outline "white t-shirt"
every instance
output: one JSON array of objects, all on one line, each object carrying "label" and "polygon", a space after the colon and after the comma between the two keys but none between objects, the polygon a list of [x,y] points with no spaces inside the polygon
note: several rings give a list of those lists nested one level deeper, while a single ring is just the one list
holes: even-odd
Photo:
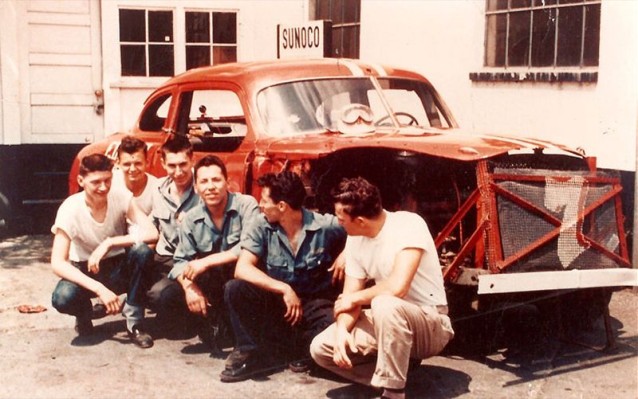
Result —
[{"label": "white t-shirt", "polygon": [[[106,216],[104,222],[99,223],[93,218],[85,201],[85,192],[79,192],[69,197],[63,202],[58,210],[54,224],[51,229],[54,235],[59,229],[65,232],[71,240],[69,260],[74,261],[87,261],[92,253],[102,241],[110,237],[123,235],[127,234],[126,215],[132,195],[128,190],[111,190],[108,195],[108,204]],[[105,257],[111,257],[124,252],[124,248],[117,248],[111,250]]]},{"label": "white t-shirt", "polygon": [[345,250],[346,258],[346,274],[357,279],[373,279],[377,281],[382,281],[388,278],[392,271],[395,258],[401,250],[409,248],[416,248],[425,250],[408,292],[404,299],[418,305],[443,305],[447,304],[441,268],[433,239],[424,220],[417,214],[403,211],[395,212],[384,211],[386,215],[386,220],[380,232],[373,238],[361,236],[348,236]]},{"label": "white t-shirt", "polygon": [[[147,179],[147,183],[142,193],[133,199],[138,206],[146,215],[150,215],[153,203],[153,191],[156,191],[159,184],[159,179],[148,173],[146,173]],[[117,168],[113,168],[112,190],[124,190],[128,191],[124,180],[123,171]]]}]

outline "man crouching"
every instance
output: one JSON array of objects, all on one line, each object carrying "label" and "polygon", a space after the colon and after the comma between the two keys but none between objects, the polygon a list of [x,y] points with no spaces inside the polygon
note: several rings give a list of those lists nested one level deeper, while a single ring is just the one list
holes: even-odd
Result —
[{"label": "man crouching", "polygon": [[[79,336],[87,336],[93,332],[91,297],[98,296],[106,308],[108,314],[115,314],[122,311],[126,319],[128,335],[134,344],[142,348],[153,346],[153,338],[142,330],[144,308],[141,304],[142,292],[140,284],[145,267],[154,253],[145,243],[157,242],[158,234],[150,219],[138,207],[132,199],[132,194],[125,190],[110,190],[113,162],[101,153],[84,157],[81,161],[78,178],[78,182],[83,191],[75,194],[66,199],[59,208],[52,230],[54,237],[51,258],[52,270],[61,278],[52,294],[52,304],[59,312],[76,316],[76,330]],[[127,235],[127,217],[132,223],[131,233]],[[127,294],[125,304],[121,303],[119,297],[122,292]]]},{"label": "man crouching", "polygon": [[[314,339],[310,348],[311,356],[321,366],[354,382],[385,389],[381,398],[403,398],[410,360],[426,358],[440,353],[454,335],[447,313],[447,304],[441,269],[432,237],[424,220],[416,214],[408,212],[389,212],[382,209],[379,189],[362,178],[343,180],[333,193],[336,216],[348,235],[345,251],[345,279],[343,292],[335,302],[334,311],[336,322]],[[375,284],[369,287],[367,280],[374,280]]]}]

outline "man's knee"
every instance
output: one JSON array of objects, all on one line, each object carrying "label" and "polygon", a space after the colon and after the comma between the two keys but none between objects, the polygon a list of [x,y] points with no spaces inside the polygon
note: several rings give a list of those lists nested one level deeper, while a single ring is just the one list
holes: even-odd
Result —
[{"label": "man's knee", "polygon": [[311,356],[316,363],[320,365],[329,365],[332,361],[332,349],[333,345],[331,343],[334,337],[334,323],[325,330],[314,337],[310,344],[309,350]]},{"label": "man's knee", "polygon": [[163,279],[152,287],[147,293],[148,300],[150,305],[159,309],[172,308],[176,308],[185,305],[184,293],[179,283],[168,279]]},{"label": "man's knee", "polygon": [[148,263],[154,256],[154,252],[147,244],[143,243],[139,243],[132,246],[128,251],[128,257],[129,261],[134,263],[137,265],[144,265]]},{"label": "man's knee", "polygon": [[243,280],[236,279],[232,279],[227,282],[224,286],[224,291],[223,295],[224,301],[228,306],[233,306],[243,299],[245,290],[249,287],[249,283]]},{"label": "man's knee", "polygon": [[58,284],[52,294],[52,306],[61,313],[70,314],[78,298],[79,288],[73,284],[63,280],[58,283]]}]

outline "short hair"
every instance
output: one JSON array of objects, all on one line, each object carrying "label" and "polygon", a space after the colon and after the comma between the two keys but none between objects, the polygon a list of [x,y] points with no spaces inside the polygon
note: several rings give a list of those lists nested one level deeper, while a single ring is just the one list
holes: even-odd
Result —
[{"label": "short hair", "polygon": [[377,186],[372,184],[362,177],[346,178],[341,181],[339,185],[332,190],[332,194],[333,202],[342,204],[344,208],[344,212],[353,218],[358,217],[364,217],[373,219],[379,216],[383,211],[380,192]]},{"label": "short hair", "polygon": [[126,135],[121,141],[118,150],[118,158],[122,153],[133,154],[142,150],[145,158],[147,154],[147,147],[145,142],[131,135]]},{"label": "short hair", "polygon": [[85,156],[81,160],[79,170],[79,176],[86,177],[89,173],[94,172],[112,171],[113,165],[113,161],[104,154],[93,154]]},{"label": "short hair", "polygon": [[262,176],[258,179],[258,185],[263,188],[269,188],[271,197],[276,204],[281,201],[286,202],[293,210],[300,210],[306,197],[306,191],[303,183],[300,177],[292,171],[285,171],[277,174],[269,173]]},{"label": "short hair", "polygon": [[194,169],[194,178],[196,181],[198,171],[201,167],[216,166],[220,168],[223,175],[225,179],[228,179],[226,166],[222,160],[218,156],[212,155],[207,155],[201,159],[195,164]]},{"label": "short hair", "polygon": [[175,153],[186,152],[187,156],[191,157],[193,153],[192,145],[188,139],[188,138],[182,135],[170,135],[168,139],[164,143],[161,147],[161,156],[164,161],[167,153]]}]

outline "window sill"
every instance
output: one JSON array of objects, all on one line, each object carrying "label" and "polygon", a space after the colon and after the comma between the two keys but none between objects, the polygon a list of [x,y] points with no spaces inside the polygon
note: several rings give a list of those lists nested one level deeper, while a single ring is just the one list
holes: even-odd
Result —
[{"label": "window sill", "polygon": [[469,79],[473,82],[547,82],[552,83],[556,82],[563,83],[596,83],[598,79],[598,72],[534,72],[531,71],[527,72],[469,72]]},{"label": "window sill", "polygon": [[154,89],[161,85],[169,79],[169,77],[123,77],[121,80],[110,83],[110,88],[115,89]]}]

